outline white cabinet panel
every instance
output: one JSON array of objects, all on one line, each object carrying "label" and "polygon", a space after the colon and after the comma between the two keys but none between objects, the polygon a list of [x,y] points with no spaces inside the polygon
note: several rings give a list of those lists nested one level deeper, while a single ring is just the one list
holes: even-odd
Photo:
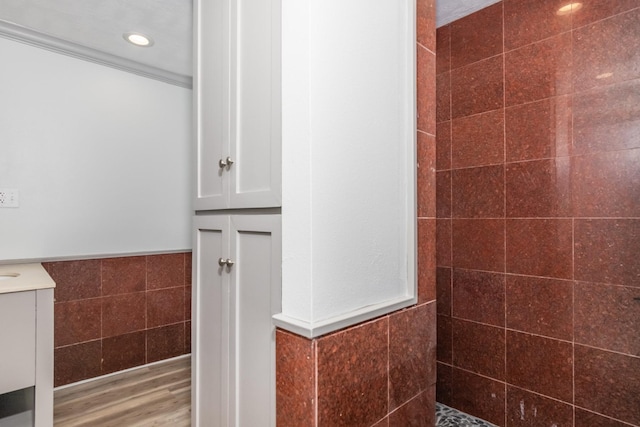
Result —
[{"label": "white cabinet panel", "polygon": [[36,291],[8,293],[0,295],[0,346],[0,394],[6,393],[35,385],[36,341]]},{"label": "white cabinet panel", "polygon": [[236,348],[235,367],[231,370],[236,372],[235,390],[232,395],[237,397],[237,422],[231,425],[244,426],[275,425],[275,329],[271,320],[272,316],[280,311],[280,264],[280,216],[232,216],[232,227],[231,252],[237,261],[231,273],[232,291],[236,314],[233,319],[232,330],[236,332],[232,336],[236,341],[232,346]]},{"label": "white cabinet panel", "polygon": [[193,426],[212,427],[221,426],[249,427],[258,425],[275,426],[275,328],[272,322],[272,315],[280,311],[281,250],[280,215],[217,215],[197,216],[194,221],[195,233],[194,275],[196,283],[194,289],[194,313]]},{"label": "white cabinet panel", "polygon": [[197,58],[194,85],[198,154],[198,168],[195,210],[208,210],[242,208],[277,207],[281,205],[281,189],[280,38],[280,0],[219,0],[210,2],[196,1],[196,46]]},{"label": "white cabinet panel", "polygon": [[193,262],[194,268],[193,307],[192,316],[194,320],[192,346],[193,362],[192,379],[193,389],[192,398],[194,426],[227,426],[229,414],[228,378],[229,366],[228,346],[229,316],[229,277],[218,263],[218,258],[227,253],[228,237],[228,217],[208,217],[205,222],[196,217],[196,230],[194,238],[194,253]]}]

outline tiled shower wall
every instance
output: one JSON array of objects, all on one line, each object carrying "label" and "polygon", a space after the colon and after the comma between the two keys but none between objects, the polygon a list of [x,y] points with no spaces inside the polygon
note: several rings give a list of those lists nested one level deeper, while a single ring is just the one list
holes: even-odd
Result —
[{"label": "tiled shower wall", "polygon": [[433,427],[435,423],[435,239],[435,0],[417,0],[417,64],[418,128],[417,136],[418,170],[418,305],[353,327],[311,340],[281,330],[277,330],[277,425],[282,427],[319,426],[379,427],[400,426]]},{"label": "tiled shower wall", "polygon": [[56,283],[54,310],[54,367],[55,387],[168,358],[190,353],[191,305],[191,253],[168,254],[56,262],[47,262],[42,264]]},{"label": "tiled shower wall", "polygon": [[636,0],[579,0],[581,7],[566,14],[557,12],[568,0],[505,0],[437,30],[437,220],[438,400],[501,426],[640,426],[640,162],[640,2]]}]

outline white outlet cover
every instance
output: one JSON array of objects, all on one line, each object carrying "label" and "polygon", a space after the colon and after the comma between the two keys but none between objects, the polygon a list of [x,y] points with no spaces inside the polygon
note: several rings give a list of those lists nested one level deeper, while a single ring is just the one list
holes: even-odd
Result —
[{"label": "white outlet cover", "polygon": [[15,208],[19,207],[19,189],[0,189],[0,208]]}]

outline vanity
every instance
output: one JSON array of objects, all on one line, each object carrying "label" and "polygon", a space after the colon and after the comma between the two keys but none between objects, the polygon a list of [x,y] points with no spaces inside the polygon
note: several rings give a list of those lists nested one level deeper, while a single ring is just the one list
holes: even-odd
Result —
[{"label": "vanity", "polygon": [[53,292],[55,283],[40,263],[26,264],[0,265],[0,427],[51,427],[53,423],[53,357],[54,339]]}]

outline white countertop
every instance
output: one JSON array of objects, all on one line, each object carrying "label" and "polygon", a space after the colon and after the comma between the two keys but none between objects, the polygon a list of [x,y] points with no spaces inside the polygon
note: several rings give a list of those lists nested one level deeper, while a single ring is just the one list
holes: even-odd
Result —
[{"label": "white countertop", "polygon": [[0,294],[50,288],[55,288],[55,283],[40,263],[31,263],[28,264],[0,265]]}]

